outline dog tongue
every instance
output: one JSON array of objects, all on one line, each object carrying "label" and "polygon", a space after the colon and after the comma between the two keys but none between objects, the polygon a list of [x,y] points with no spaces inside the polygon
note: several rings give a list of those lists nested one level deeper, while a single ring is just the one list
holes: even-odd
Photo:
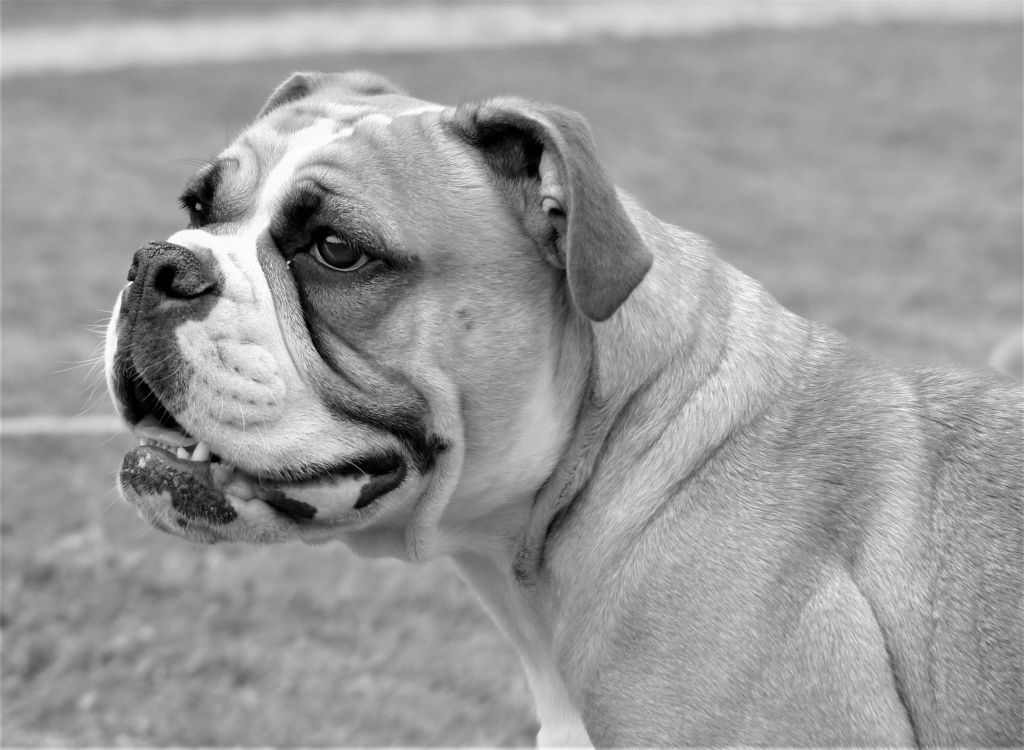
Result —
[{"label": "dog tongue", "polygon": [[198,440],[179,431],[162,425],[156,417],[150,414],[145,416],[132,430],[137,437],[143,437],[171,445],[176,446],[189,447],[197,444]]}]

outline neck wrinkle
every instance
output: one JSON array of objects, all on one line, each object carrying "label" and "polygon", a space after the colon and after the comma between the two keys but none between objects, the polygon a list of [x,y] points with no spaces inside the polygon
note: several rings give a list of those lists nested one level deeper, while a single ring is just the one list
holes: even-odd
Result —
[{"label": "neck wrinkle", "polygon": [[526,588],[535,588],[538,583],[544,556],[544,546],[552,523],[556,516],[566,510],[574,496],[569,494],[575,485],[580,466],[585,462],[591,446],[600,438],[603,416],[593,402],[595,386],[592,368],[582,401],[575,434],[554,471],[536,495],[513,561],[513,572],[517,581]]},{"label": "neck wrinkle", "polygon": [[[686,284],[686,278],[679,282],[690,287],[676,306],[665,306],[663,298],[647,300],[641,288],[608,323],[598,324],[603,330],[592,329],[592,357],[575,433],[556,468],[535,497],[514,557],[513,572],[516,580],[527,590],[538,588],[544,576],[545,549],[552,534],[574,506],[586,499],[589,481],[599,468],[606,444],[614,432],[627,428],[632,405],[655,388],[669,370],[685,373],[684,401],[688,399],[716,373],[727,353],[728,342],[708,335],[708,325],[720,331],[733,310],[705,292],[726,283],[720,262],[715,257],[696,253],[698,276],[716,277],[716,284]],[[649,358],[638,357],[632,361],[639,367],[626,379],[621,370],[622,352],[642,348]],[[651,337],[654,330],[661,330],[662,337]],[[636,320],[647,323],[637,331]],[[614,382],[610,390],[606,380]],[[651,344],[660,339],[661,346]]]}]

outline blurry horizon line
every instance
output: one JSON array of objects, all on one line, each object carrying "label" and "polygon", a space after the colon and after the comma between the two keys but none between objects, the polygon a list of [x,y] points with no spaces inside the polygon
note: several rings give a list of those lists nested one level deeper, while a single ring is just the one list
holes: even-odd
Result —
[{"label": "blurry horizon line", "polygon": [[667,2],[663,0],[639,0],[635,2],[491,2],[431,4],[392,3],[281,11],[272,14],[115,22],[88,22],[60,28],[29,26],[0,33],[0,76],[5,79],[50,73],[76,74],[133,68],[278,59],[305,55],[371,52],[412,52],[547,45],[602,39],[626,39],[693,36],[743,29],[804,29],[846,24],[876,24],[896,22],[1020,22],[1023,14],[1020,0],[838,0],[752,0]]}]

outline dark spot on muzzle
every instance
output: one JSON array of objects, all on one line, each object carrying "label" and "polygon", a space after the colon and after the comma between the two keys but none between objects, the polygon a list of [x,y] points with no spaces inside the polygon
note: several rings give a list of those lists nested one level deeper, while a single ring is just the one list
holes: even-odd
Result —
[{"label": "dark spot on muzzle", "polygon": [[312,520],[316,515],[317,509],[309,504],[286,496],[284,492],[280,490],[261,487],[258,496],[265,503],[278,512],[295,521]]},{"label": "dark spot on muzzle", "polygon": [[157,449],[141,446],[128,452],[123,459],[119,477],[123,487],[129,488],[137,494],[158,496],[167,493],[174,509],[187,519],[200,521],[213,525],[227,524],[236,519],[237,514],[222,494],[193,474],[178,470],[162,459]]}]

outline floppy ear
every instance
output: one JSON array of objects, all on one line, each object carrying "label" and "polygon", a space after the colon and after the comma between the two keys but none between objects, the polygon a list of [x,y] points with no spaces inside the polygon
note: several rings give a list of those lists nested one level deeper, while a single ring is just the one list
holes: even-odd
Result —
[{"label": "floppy ear", "polygon": [[484,103],[457,107],[450,121],[456,133],[481,152],[498,185],[518,215],[523,226],[554,265],[564,267],[572,302],[585,316],[594,321],[604,321],[618,309],[650,269],[654,258],[624,210],[609,176],[598,159],[590,130],[584,118],[575,112],[552,105],[513,99],[499,99]]},{"label": "floppy ear", "polygon": [[328,88],[337,88],[349,94],[370,96],[384,94],[406,94],[403,90],[393,84],[384,77],[369,71],[352,71],[344,73],[295,72],[273,92],[257,116],[257,120],[271,111],[285,104],[307,97],[315,91]]}]

